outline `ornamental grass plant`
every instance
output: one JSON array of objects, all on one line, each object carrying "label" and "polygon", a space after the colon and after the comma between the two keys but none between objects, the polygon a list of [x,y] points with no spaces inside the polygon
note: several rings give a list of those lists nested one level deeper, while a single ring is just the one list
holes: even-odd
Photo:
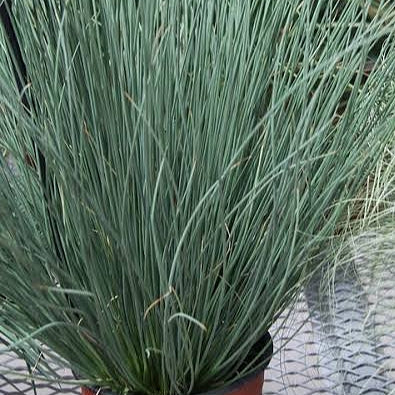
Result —
[{"label": "ornamental grass plant", "polygon": [[[18,350],[44,377],[54,377],[49,364],[39,356],[43,345],[86,382],[122,393],[161,394],[188,394],[221,387],[262,366],[264,349],[256,351],[254,346],[284,309],[291,304],[304,283],[331,251],[330,244],[345,235],[367,181],[394,135],[395,100],[391,83],[395,75],[395,60],[393,7],[390,1],[380,2],[381,12],[372,17],[359,1],[268,1],[254,0],[112,1],[106,0],[60,1],[14,1],[12,21],[27,71],[20,70],[4,30],[0,34],[0,148],[13,158],[14,170],[3,159],[0,174],[0,332],[10,345],[2,350]],[[380,51],[368,76],[363,70],[373,48]]]}]

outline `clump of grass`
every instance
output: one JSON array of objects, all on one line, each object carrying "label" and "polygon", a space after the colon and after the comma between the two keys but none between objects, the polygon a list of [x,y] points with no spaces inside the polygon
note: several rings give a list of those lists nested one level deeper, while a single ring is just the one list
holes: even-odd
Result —
[{"label": "clump of grass", "polygon": [[[329,241],[348,229],[343,223],[394,132],[394,98],[389,87],[395,71],[394,29],[390,5],[371,21],[357,2],[348,2],[333,16],[337,1],[289,2],[186,0],[182,2],[144,1],[39,1],[14,3],[14,23],[26,66],[27,84],[20,94],[12,57],[3,32],[0,55],[0,147],[13,154],[18,176],[3,167],[0,173],[0,292],[3,296],[0,331],[34,361],[36,345],[45,344],[91,383],[123,392],[132,391],[147,394],[184,394],[228,384],[263,364],[263,350],[251,360],[251,350],[313,272]],[[363,72],[369,52],[380,39],[383,43],[379,58],[367,78]],[[384,95],[390,96],[378,110],[371,104]],[[40,371],[50,376],[50,367],[41,360]]]}]

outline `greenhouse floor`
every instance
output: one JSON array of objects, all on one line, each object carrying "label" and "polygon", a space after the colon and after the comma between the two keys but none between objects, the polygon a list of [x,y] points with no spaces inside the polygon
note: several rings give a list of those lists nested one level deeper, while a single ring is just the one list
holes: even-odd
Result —
[{"label": "greenhouse floor", "polygon": [[[389,264],[384,271],[375,269],[373,278],[371,268],[365,263],[361,265],[353,265],[352,270],[342,271],[333,282],[331,298],[324,293],[318,292],[320,279],[313,281],[300,296],[292,311],[284,314],[273,327],[271,332],[274,338],[274,348],[282,350],[275,353],[265,376],[264,395],[285,394],[305,395],[312,394],[350,394],[354,395],[379,394],[395,394],[395,337],[392,333],[395,326],[395,269]],[[34,394],[32,384],[23,379],[12,377],[8,374],[0,376],[0,394],[14,395],[19,394]],[[80,393],[77,387],[44,383],[36,383],[37,395],[74,394]],[[3,368],[12,367],[25,371],[24,364],[13,355],[8,354],[1,357],[0,364]],[[59,373],[63,376],[69,376],[68,372],[60,369]]]}]

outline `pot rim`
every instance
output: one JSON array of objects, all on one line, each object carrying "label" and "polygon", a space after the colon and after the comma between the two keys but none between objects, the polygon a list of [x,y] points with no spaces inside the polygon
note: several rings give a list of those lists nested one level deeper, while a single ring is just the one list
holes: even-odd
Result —
[{"label": "pot rim", "polygon": [[[266,347],[266,348],[262,356],[263,365],[260,366],[250,373],[237,379],[233,382],[229,384],[224,387],[221,387],[204,392],[194,393],[191,395],[224,395],[229,394],[244,386],[248,382],[252,381],[256,378],[261,374],[263,375],[264,370],[266,369],[270,362],[273,354],[273,343],[272,338],[268,330],[256,344],[256,348],[261,348]],[[109,389],[103,389],[100,387],[96,387],[82,386],[95,393],[99,393],[99,395],[119,395],[119,394]],[[133,392],[129,392],[128,395],[138,395],[137,393]],[[76,377],[78,376],[73,372]]]}]

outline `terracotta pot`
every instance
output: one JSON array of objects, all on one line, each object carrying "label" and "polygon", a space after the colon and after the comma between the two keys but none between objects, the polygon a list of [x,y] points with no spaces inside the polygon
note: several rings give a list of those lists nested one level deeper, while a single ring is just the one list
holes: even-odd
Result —
[{"label": "terracotta pot", "polygon": [[[264,374],[262,370],[260,372],[241,380],[237,381],[231,385],[220,389],[198,394],[199,395],[261,395],[264,381]],[[117,395],[114,393],[106,390],[102,391],[92,389],[85,387],[81,387],[81,395]]]},{"label": "terracotta pot", "polygon": [[[270,334],[267,332],[256,345],[255,349],[255,353],[265,347],[267,348],[262,358],[265,362],[264,366],[248,375],[225,387],[198,394],[195,395],[261,395],[264,381],[264,371],[270,362],[273,351],[273,346]],[[82,395],[118,395],[108,390],[102,390],[86,387],[82,387],[81,392]],[[252,356],[253,358],[254,351],[253,349]]]}]

